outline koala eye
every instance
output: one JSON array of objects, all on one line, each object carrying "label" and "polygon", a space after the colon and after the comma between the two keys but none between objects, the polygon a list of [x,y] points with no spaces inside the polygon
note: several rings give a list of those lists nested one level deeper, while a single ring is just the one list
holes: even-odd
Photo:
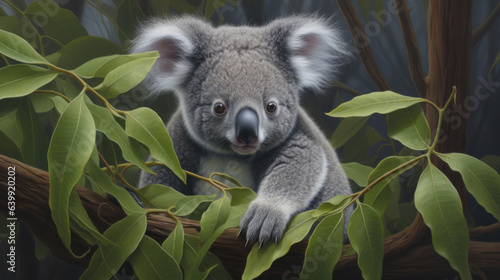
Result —
[{"label": "koala eye", "polygon": [[272,115],[276,113],[278,106],[276,102],[272,101],[270,101],[266,106],[266,112],[267,114]]},{"label": "koala eye", "polygon": [[226,108],[225,104],[221,102],[216,102],[213,107],[213,110],[216,115],[221,116],[225,115],[227,111]]}]

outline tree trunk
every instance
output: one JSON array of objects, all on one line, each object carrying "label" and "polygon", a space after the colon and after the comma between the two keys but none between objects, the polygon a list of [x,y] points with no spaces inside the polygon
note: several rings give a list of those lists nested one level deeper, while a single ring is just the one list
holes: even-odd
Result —
[{"label": "tree trunk", "polygon": [[[445,153],[452,152],[466,152],[467,144],[468,120],[470,113],[466,102],[470,92],[470,60],[472,4],[472,0],[440,0],[438,1],[429,1],[428,16],[428,49],[429,73],[427,79],[428,86],[426,98],[441,107],[446,103],[452,91],[453,86],[457,87],[456,104],[452,104],[446,113],[442,127],[442,133],[439,137],[439,141],[436,147],[437,151]],[[460,176],[454,173],[443,161],[433,161],[450,179],[459,192],[463,205],[465,202],[466,191]],[[427,106],[427,117],[432,129],[436,127],[438,116],[434,108]]]}]

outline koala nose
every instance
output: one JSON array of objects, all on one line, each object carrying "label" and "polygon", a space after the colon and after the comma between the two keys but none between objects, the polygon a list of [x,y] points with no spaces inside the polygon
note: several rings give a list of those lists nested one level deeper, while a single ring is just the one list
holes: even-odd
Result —
[{"label": "koala nose", "polygon": [[251,108],[246,107],[241,109],[236,116],[236,137],[238,142],[242,144],[250,144],[256,142],[258,137],[258,131],[259,121],[257,113]]}]

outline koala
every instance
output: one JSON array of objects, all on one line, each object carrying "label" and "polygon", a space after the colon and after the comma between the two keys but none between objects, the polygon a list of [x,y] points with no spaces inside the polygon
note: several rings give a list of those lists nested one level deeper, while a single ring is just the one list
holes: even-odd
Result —
[{"label": "koala", "polygon": [[[199,19],[191,17],[181,17],[163,20],[154,20],[144,25],[133,42],[132,52],[158,51],[160,56],[148,75],[146,83],[153,94],[174,90],[179,100],[178,109],[166,126],[172,139],[175,151],[184,169],[207,177],[213,172],[228,173],[257,192],[257,197],[250,204],[240,223],[240,233],[245,232],[247,244],[259,241],[261,246],[270,240],[278,242],[294,214],[317,207],[322,202],[338,194],[348,195],[352,193],[348,181],[334,150],[320,130],[300,105],[300,92],[305,88],[321,88],[335,71],[341,59],[348,53],[346,45],[341,39],[338,32],[323,19],[304,16],[294,16],[276,20],[262,27],[236,26],[221,26],[216,28]],[[153,183],[170,186],[185,194],[210,194],[218,192],[213,187],[189,177],[186,185],[165,167],[156,166],[152,168],[157,175],[141,172],[139,188]],[[346,236],[346,225],[353,208],[348,208],[345,214],[344,236]]]}]

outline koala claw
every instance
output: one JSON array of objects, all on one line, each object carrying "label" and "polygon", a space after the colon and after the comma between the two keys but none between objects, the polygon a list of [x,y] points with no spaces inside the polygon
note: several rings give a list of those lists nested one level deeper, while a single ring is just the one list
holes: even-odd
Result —
[{"label": "koala claw", "polygon": [[290,217],[290,216],[283,212],[275,209],[272,207],[260,204],[251,204],[247,211],[240,222],[240,232],[245,231],[246,234],[247,244],[259,241],[259,249],[270,240],[274,240],[276,244],[277,244],[283,235]]}]

